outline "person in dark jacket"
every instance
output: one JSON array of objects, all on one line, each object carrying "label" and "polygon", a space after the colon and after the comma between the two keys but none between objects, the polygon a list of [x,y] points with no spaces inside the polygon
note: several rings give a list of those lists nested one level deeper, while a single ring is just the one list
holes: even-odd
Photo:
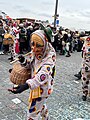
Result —
[{"label": "person in dark jacket", "polygon": [[20,51],[20,54],[23,54],[24,51],[26,46],[25,47],[26,43],[26,31],[23,24],[18,25],[20,26],[19,30],[20,28],[19,37],[20,49],[19,47]]},{"label": "person in dark jacket", "polygon": [[30,35],[31,35],[33,31],[33,27],[30,25],[29,25],[26,30],[27,40],[27,51],[30,52],[31,51],[30,40]]},{"label": "person in dark jacket", "polygon": [[5,32],[3,28],[3,24],[1,20],[0,23],[0,54],[4,54],[3,51],[3,37]]}]

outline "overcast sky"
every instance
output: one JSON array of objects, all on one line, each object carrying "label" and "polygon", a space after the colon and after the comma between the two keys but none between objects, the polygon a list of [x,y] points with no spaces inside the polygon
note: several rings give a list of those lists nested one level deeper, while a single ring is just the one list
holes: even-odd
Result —
[{"label": "overcast sky", "polygon": [[[0,10],[4,12],[9,15],[9,16],[13,18],[23,17],[36,18],[34,19],[49,20],[51,24],[54,20],[53,16],[55,12],[55,6],[56,0],[0,0]],[[58,8],[57,13],[59,14],[59,18],[58,18],[60,22],[59,22],[61,26],[70,28],[74,29],[83,29],[90,30],[90,0],[58,0]]]}]

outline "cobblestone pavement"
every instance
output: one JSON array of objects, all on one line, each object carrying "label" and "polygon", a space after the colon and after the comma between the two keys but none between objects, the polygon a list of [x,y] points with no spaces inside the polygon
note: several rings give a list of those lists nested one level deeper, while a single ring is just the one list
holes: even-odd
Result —
[{"label": "cobblestone pavement", "polygon": [[[82,118],[84,120],[90,120],[90,98],[87,99],[87,101],[82,101],[81,96],[82,96],[81,81],[82,80],[76,81],[74,75],[75,74],[80,70],[81,64],[81,53],[79,52],[74,52],[76,53],[72,53],[71,57],[59,56],[57,52],[57,59],[56,74],[54,87],[54,91],[52,95],[48,98],[47,103],[49,109],[50,119],[51,120],[73,120],[78,118]],[[12,68],[12,65],[10,65],[8,60],[8,55],[0,55],[0,120],[26,120],[27,106],[28,102],[29,90],[22,92],[24,93],[14,95],[14,94],[8,92],[7,89],[12,87],[13,84],[10,82],[9,77],[9,71],[8,73],[9,68]]]}]

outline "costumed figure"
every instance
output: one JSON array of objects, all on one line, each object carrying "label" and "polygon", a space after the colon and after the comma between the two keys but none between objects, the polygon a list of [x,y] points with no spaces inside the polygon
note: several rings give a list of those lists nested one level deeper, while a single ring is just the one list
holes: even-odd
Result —
[{"label": "costumed figure", "polygon": [[30,59],[31,62],[27,62],[27,59],[25,57],[21,56],[18,57],[21,64],[27,68],[29,67],[31,70],[31,78],[30,78],[23,84],[8,90],[15,94],[20,93],[25,90],[29,88],[30,88],[29,105],[29,110],[27,116],[27,120],[38,120],[40,115],[42,116],[42,120],[48,120],[48,110],[46,105],[45,102],[52,92],[53,90],[54,77],[55,69],[56,57],[56,53],[50,42],[51,40],[51,38],[50,38],[52,34],[51,30],[48,26],[47,28],[42,27],[40,27],[44,29],[42,30],[37,30],[31,34],[31,43],[32,55]]},{"label": "costumed figure", "polygon": [[82,82],[83,96],[82,97],[83,101],[86,101],[87,97],[90,93],[90,37],[87,37],[83,45],[83,58],[82,69],[81,74],[82,72]]},{"label": "costumed figure", "polygon": [[13,23],[12,34],[14,37],[14,43],[11,49],[11,61],[15,59],[15,58],[18,54],[20,52],[19,49],[19,32],[20,32],[17,28],[17,24],[15,23]]}]

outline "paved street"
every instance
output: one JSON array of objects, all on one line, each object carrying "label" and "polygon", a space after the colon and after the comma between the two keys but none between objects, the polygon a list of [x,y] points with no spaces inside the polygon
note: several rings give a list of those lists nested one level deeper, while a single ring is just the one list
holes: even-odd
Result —
[{"label": "paved street", "polygon": [[[75,80],[77,79],[73,76],[80,70],[81,64],[81,53],[77,52],[71,54],[71,57],[59,56],[57,52],[57,57],[56,74],[54,86],[54,91],[52,95],[48,98],[47,102],[49,110],[50,118],[50,120],[73,120],[77,118],[81,118],[84,120],[90,120],[90,98],[87,99],[87,101],[82,101],[81,97],[82,93],[81,84],[81,80],[77,81]],[[13,84],[10,82],[9,77],[9,71],[8,73],[9,68],[12,68],[12,65],[10,65],[8,60],[7,60],[9,56],[7,55],[0,55],[0,120],[26,120],[27,106],[28,102],[29,90],[23,92],[23,93],[15,95],[7,91],[7,89],[12,87]]]}]

